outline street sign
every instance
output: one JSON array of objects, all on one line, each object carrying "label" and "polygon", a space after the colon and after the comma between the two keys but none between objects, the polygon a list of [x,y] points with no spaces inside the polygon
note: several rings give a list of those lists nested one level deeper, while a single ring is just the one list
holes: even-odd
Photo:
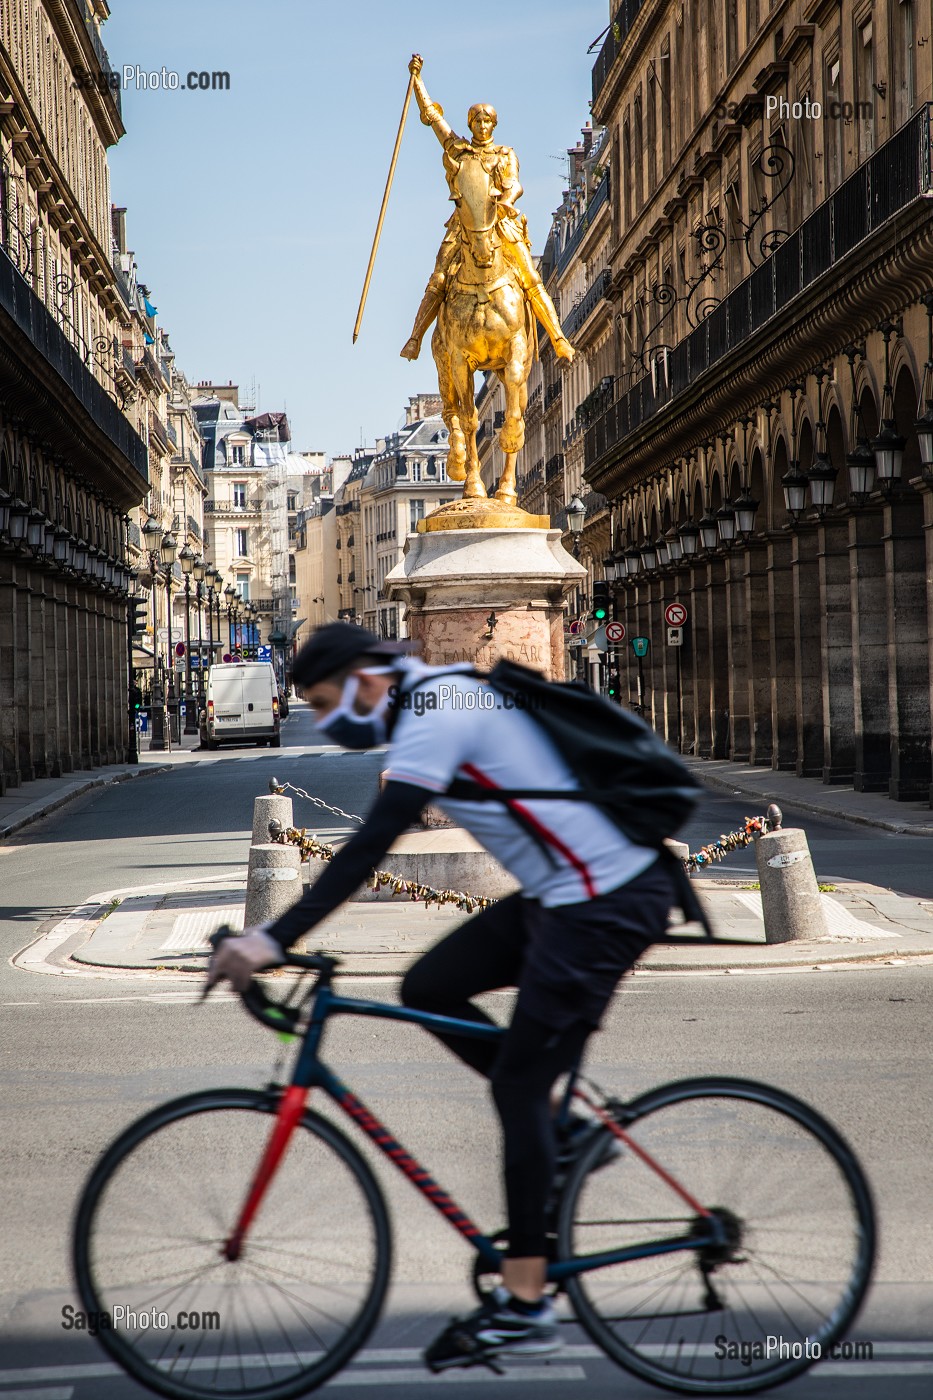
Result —
[{"label": "street sign", "polygon": [[572,637],[567,644],[571,648],[582,648],[585,644],[585,637]]},{"label": "street sign", "polygon": [[605,631],[607,641],[611,644],[615,644],[624,641],[625,635],[625,625],[620,622],[614,621],[606,624]]},{"label": "street sign", "polygon": [[186,651],[185,642],[180,641],[175,644],[175,655],[180,658],[184,657]]},{"label": "street sign", "polygon": [[599,651],[604,651],[608,648],[607,631],[607,625],[601,625],[588,640],[588,646]]},{"label": "street sign", "polygon": [[271,648],[267,646],[259,646],[257,652],[257,659],[261,662],[271,662]]},{"label": "street sign", "polygon": [[649,638],[644,636],[632,637],[632,645],[635,656],[641,658],[647,655],[649,647]]},{"label": "street sign", "polygon": [[679,647],[683,645],[683,630],[681,627],[669,626],[667,629],[667,646]]},{"label": "street sign", "polygon": [[664,614],[665,620],[668,626],[672,628],[679,628],[683,626],[687,619],[688,613],[686,606],[679,602],[672,602],[665,607]]}]

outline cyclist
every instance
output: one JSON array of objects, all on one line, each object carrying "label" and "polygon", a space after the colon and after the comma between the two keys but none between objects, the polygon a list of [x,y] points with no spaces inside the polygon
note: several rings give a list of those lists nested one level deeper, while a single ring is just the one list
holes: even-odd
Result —
[{"label": "cyclist", "polygon": [[[209,985],[226,976],[241,991],[254,973],[283,961],[283,950],[350,898],[430,800],[473,834],[519,882],[521,889],[461,924],[410,967],[400,989],[405,1005],[475,1021],[491,1019],[469,999],[497,988],[518,987],[516,1008],[500,1045],[442,1034],[438,1037],[467,1064],[489,1079],[503,1134],[508,1237],[502,1288],[474,1313],[449,1325],[424,1354],[435,1371],[507,1354],[550,1353],[561,1345],[552,1304],[546,1296],[547,1214],[558,1150],[550,1101],[555,1082],[575,1065],[625,972],[665,929],[670,908],[680,899],[657,850],[636,846],[598,808],[577,800],[511,800],[503,803],[453,800],[443,795],[457,775],[496,788],[575,788],[572,769],[531,715],[498,702],[488,708],[489,687],[465,667],[429,667],[358,626],[334,622],[318,629],[296,658],[293,675],[325,736],[349,750],[388,746],[388,777],[367,818],[304,897],[278,921],[225,941],[210,962]],[[572,1120],[573,1143],[562,1145],[565,1160],[599,1125]]]}]

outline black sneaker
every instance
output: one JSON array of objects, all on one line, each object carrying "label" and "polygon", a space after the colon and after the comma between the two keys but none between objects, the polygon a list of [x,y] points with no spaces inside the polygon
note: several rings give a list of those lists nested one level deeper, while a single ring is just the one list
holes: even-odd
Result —
[{"label": "black sneaker", "polygon": [[494,1358],[502,1356],[548,1354],[563,1346],[553,1306],[546,1297],[535,1314],[519,1312],[510,1306],[510,1296],[505,1288],[497,1288],[491,1298],[474,1312],[462,1319],[454,1319],[424,1352],[425,1363],[432,1372],[437,1373],[448,1368],[488,1363]]}]

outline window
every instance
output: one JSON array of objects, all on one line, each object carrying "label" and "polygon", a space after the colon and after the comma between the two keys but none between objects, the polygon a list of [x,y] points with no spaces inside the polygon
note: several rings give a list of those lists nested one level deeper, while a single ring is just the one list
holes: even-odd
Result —
[{"label": "window", "polygon": [[241,510],[246,508],[247,502],[247,484],[244,482],[235,482],[233,485],[233,505],[235,509]]},{"label": "window", "polygon": [[912,115],[915,101],[915,64],[914,9],[913,0],[901,0],[893,6],[894,12],[892,17],[893,33],[894,118],[897,129]]},{"label": "window", "polygon": [[245,460],[245,449],[243,445],[231,445],[231,463],[234,465],[243,465]]},{"label": "window", "polygon": [[417,524],[424,516],[424,509],[425,503],[423,499],[411,499],[409,503],[410,509],[410,528],[411,532],[415,532],[417,528]]},{"label": "window", "polygon": [[738,7],[737,0],[726,0],[725,11],[725,39],[726,67],[727,73],[731,72],[736,63],[738,55],[738,18],[737,13]]},{"label": "window", "polygon": [[654,192],[656,185],[656,92],[657,86],[652,68],[646,76],[646,142],[647,164],[647,182],[649,195]]},{"label": "window", "polygon": [[237,573],[236,578],[236,586],[241,598],[245,601],[249,601],[250,595],[250,576],[246,573]]},{"label": "window", "polygon": [[668,37],[662,47],[659,68],[659,83],[661,107],[661,170],[663,175],[669,171],[671,164],[671,75],[670,40]]},{"label": "window", "polygon": [[289,491],[287,494],[287,510],[290,512],[295,512],[298,508],[298,500],[297,493],[293,491]]},{"label": "window", "polygon": [[825,65],[825,96],[823,106],[823,133],[827,190],[827,194],[837,187],[842,181],[842,128],[840,86],[840,61],[838,56],[832,56]]},{"label": "window", "polygon": [[873,24],[870,19],[858,29],[856,48],[858,153],[860,162],[866,159],[874,150],[874,67]]},{"label": "window", "polygon": [[234,531],[235,543],[235,556],[242,558],[247,557],[249,552],[248,545],[248,530],[244,528],[238,528]]},{"label": "window", "polygon": [[289,555],[289,584],[294,586],[297,582],[296,563],[294,555]]}]

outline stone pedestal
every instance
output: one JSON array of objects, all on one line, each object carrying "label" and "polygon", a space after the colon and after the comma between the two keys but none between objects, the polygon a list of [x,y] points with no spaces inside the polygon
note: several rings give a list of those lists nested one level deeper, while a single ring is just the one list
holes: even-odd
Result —
[{"label": "stone pedestal", "polygon": [[421,645],[421,658],[432,666],[469,662],[485,670],[504,658],[533,667],[555,680],[564,679],[563,598],[586,578],[586,570],[562,548],[560,531],[548,529],[436,529],[408,536],[403,559],[385,578],[386,596],[405,602],[409,636]]}]

